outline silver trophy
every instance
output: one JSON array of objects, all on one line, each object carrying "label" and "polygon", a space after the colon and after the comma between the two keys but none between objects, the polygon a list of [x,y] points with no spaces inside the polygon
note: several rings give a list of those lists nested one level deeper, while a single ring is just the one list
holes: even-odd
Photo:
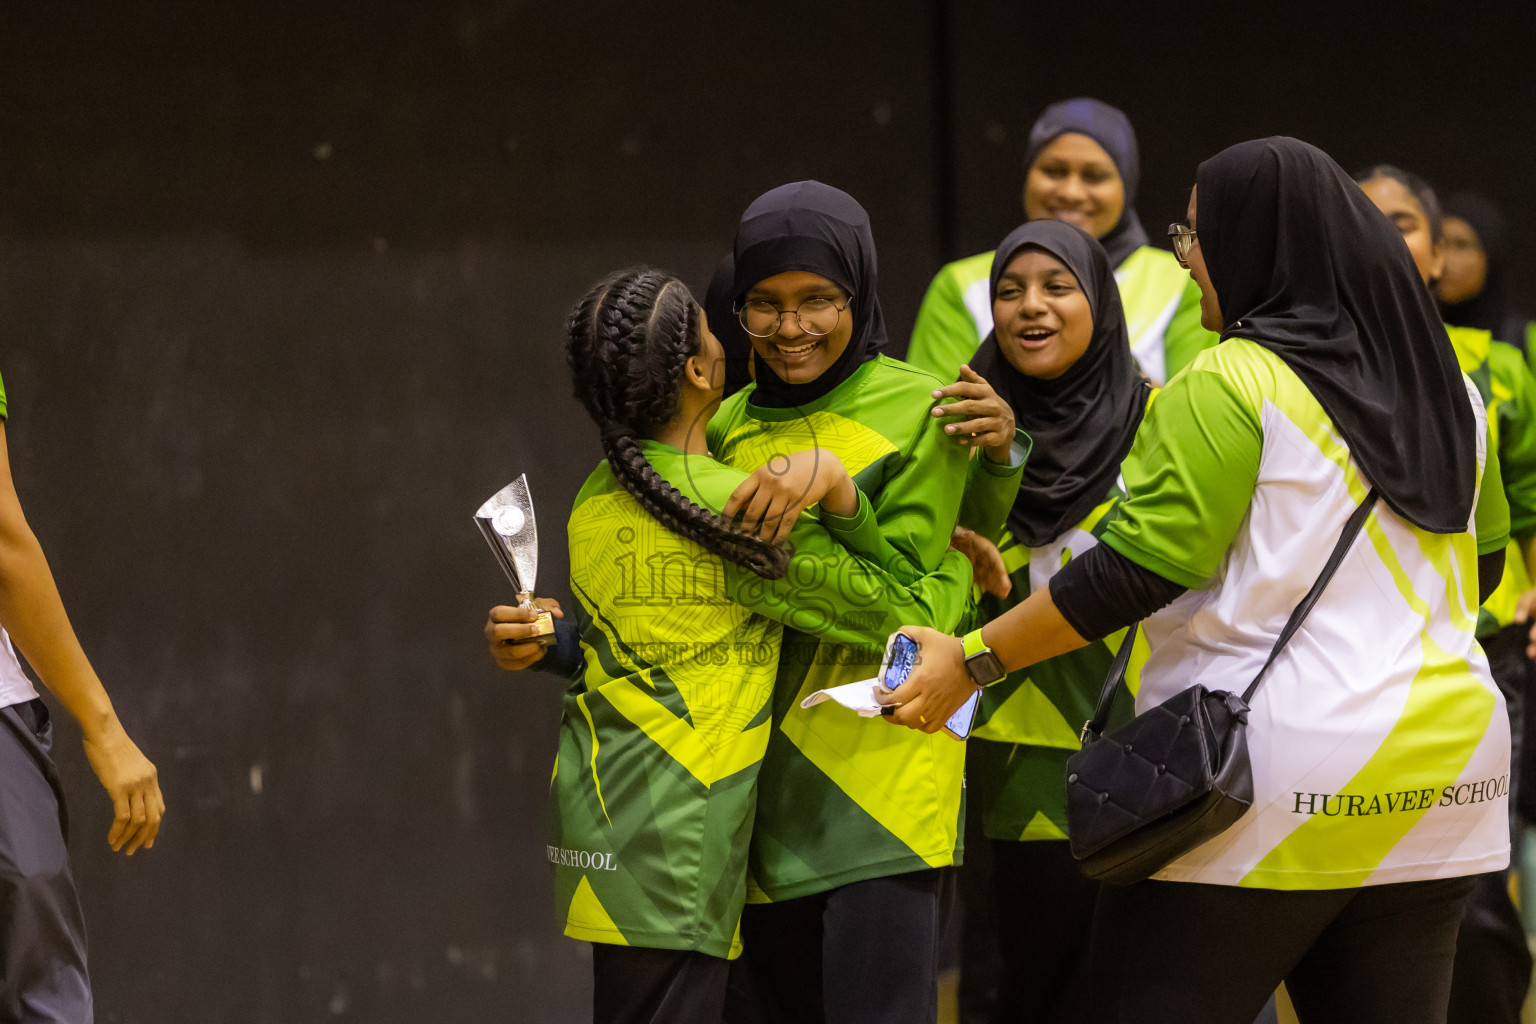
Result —
[{"label": "silver trophy", "polygon": [[538,610],[536,635],[529,640],[546,646],[555,644],[553,618],[549,612],[538,608],[533,594],[538,561],[536,525],[533,506],[525,473],[495,494],[482,505],[473,518],[510,581],[520,604]]}]

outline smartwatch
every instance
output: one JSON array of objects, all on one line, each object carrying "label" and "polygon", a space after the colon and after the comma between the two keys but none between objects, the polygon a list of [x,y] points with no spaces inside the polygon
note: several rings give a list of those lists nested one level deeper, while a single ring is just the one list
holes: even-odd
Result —
[{"label": "smartwatch", "polygon": [[984,687],[1003,679],[1007,674],[997,656],[985,644],[981,636],[981,629],[977,629],[963,636],[963,648],[965,667],[973,682],[979,687]]}]

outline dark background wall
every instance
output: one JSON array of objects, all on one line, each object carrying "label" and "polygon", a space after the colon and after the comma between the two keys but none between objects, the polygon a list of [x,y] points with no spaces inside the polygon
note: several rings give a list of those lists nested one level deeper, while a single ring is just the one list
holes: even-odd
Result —
[{"label": "dark background wall", "polygon": [[943,260],[987,248],[1019,219],[1019,154],[1032,117],[1049,100],[1089,92],[1125,107],[1141,131],[1145,176],[1140,210],[1153,233],[1179,215],[1198,160],[1241,138],[1284,131],[1317,141],[1347,165],[1396,159],[1447,185],[1477,184],[1502,199],[1520,234],[1523,295],[1535,310],[1532,86],[1532,17],[1525,8],[1447,8],[1408,21],[1401,8],[1201,12],[1146,5],[891,2],[862,10],[799,0],[773,6],[366,2],[13,0],[0,7],[0,366],[12,406],[6,430],[18,487],[84,641],[134,736],[160,766],[170,809],[158,848],[126,863],[104,847],[109,810],[67,726],[57,752],[72,801],[74,860],[91,931],[102,1022],[577,1021],[587,1012],[586,949],[557,936],[541,839],[560,683],[497,674],[478,638],[485,612],[507,589],[468,519],[481,500],[521,471],[530,474],[546,539],[541,590],[563,597],[563,518],[598,449],[568,390],[559,349],[562,312],[590,281],[624,262],[659,262],[702,284],[747,201],[770,186],[811,175],[846,188],[868,206],[880,245],[883,303],[903,340],[927,280]]}]

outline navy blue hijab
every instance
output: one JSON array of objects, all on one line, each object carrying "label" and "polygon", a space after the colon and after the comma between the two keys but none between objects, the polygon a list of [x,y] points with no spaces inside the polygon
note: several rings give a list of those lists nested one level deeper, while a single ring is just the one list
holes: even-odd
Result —
[{"label": "navy blue hijab", "polygon": [[990,274],[990,297],[995,301],[1001,277],[1012,260],[1024,249],[1035,246],[1056,258],[1072,272],[1086,296],[1093,316],[1093,334],[1082,356],[1058,378],[1047,380],[1024,375],[1007,361],[993,328],[970,365],[1013,407],[1017,425],[1035,442],[1008,521],[1011,532],[1029,548],[1047,545],[1081,522],[1109,494],[1143,417],[1151,386],[1138,372],[1130,350],[1126,323],[1110,259],[1100,243],[1078,227],[1055,220],[1034,220],[1014,230],[996,250]]},{"label": "navy blue hijab", "polygon": [[802,181],[774,188],[754,201],[742,215],[735,238],[732,301],[737,308],[748,291],[760,281],[787,271],[809,271],[831,280],[851,296],[849,309],[854,319],[850,342],[835,362],[816,379],[796,385],[784,381],[762,360],[756,360],[757,376],[751,402],[759,407],[788,408],[803,405],[822,397],[851,376],[863,363],[875,358],[886,344],[886,327],[878,298],[876,253],[867,213],[857,201],[842,191],[816,181]]},{"label": "navy blue hijab", "polygon": [[1448,534],[1467,531],[1478,483],[1474,416],[1465,383],[1440,316],[1398,232],[1346,173],[1320,149],[1292,138],[1274,137],[1237,144],[1198,165],[1196,222],[1199,244],[1226,323],[1220,338],[1245,337],[1272,351],[1297,375],[1329,415],[1367,477],[1395,512],[1426,531]]},{"label": "navy blue hijab", "polygon": [[1098,240],[1108,254],[1112,267],[1117,267],[1137,249],[1148,244],[1148,238],[1135,210],[1135,204],[1140,178],[1139,148],[1134,130],[1127,116],[1120,110],[1097,99],[1081,97],[1055,103],[1045,109],[1036,121],[1029,135],[1024,161],[1026,175],[1044,148],[1064,134],[1081,134],[1094,140],[1106,151],[1114,162],[1123,182],[1125,199],[1121,217],[1114,227]]}]

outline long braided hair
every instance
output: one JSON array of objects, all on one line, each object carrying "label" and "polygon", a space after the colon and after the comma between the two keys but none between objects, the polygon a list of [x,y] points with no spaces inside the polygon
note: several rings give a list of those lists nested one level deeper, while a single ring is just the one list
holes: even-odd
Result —
[{"label": "long braided hair", "polygon": [[617,479],[648,513],[669,530],[766,579],[781,579],[787,571],[790,551],[732,526],[718,515],[693,503],[654,470],[637,442],[676,415],[686,362],[701,351],[702,327],[698,305],[682,281],[655,268],[641,267],[616,272],[592,288],[571,311],[567,333],[567,356],[575,394],[599,429],[605,456]]}]

